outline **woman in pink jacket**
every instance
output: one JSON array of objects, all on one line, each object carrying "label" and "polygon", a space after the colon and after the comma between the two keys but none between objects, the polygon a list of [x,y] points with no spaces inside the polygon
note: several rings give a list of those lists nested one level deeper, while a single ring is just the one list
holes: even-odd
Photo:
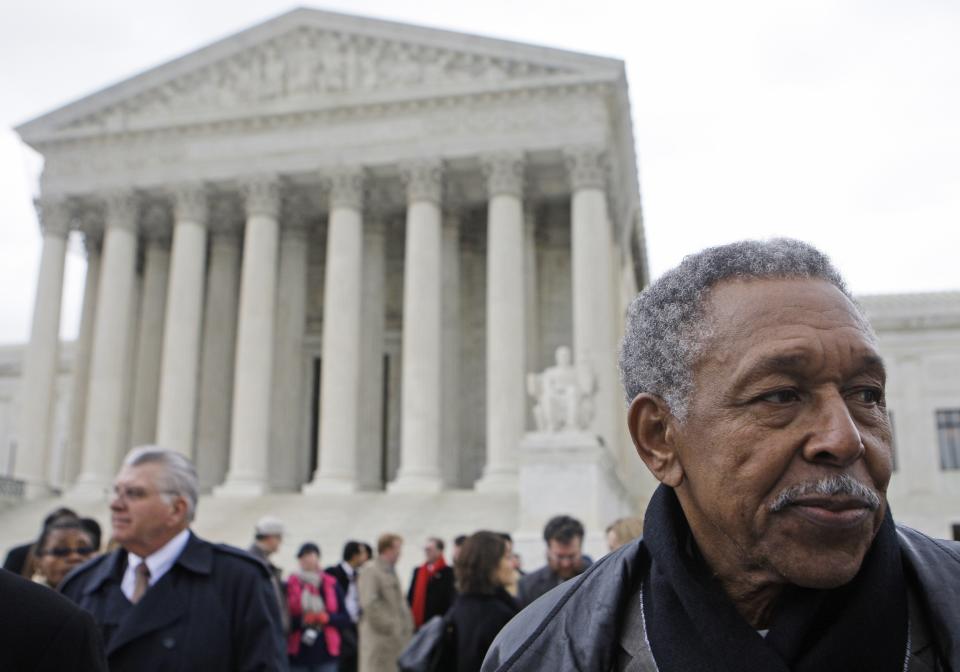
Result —
[{"label": "woman in pink jacket", "polygon": [[350,620],[344,605],[344,596],[335,578],[323,572],[320,563],[320,549],[316,544],[308,542],[302,545],[297,556],[301,568],[289,577],[287,584],[287,597],[291,623],[291,632],[288,639],[288,654],[291,672],[337,672],[341,640],[339,629],[349,624]]}]

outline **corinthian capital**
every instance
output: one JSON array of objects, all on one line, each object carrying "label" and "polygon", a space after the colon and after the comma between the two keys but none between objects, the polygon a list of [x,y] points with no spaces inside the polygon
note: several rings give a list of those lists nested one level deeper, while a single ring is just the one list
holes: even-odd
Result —
[{"label": "corinthian capital", "polygon": [[243,186],[243,192],[247,216],[265,216],[274,218],[278,216],[281,204],[279,182],[275,176],[260,176],[246,180]]},{"label": "corinthian capital", "polygon": [[328,173],[326,177],[330,188],[330,208],[348,208],[360,211],[363,209],[364,195],[365,173],[361,167],[340,167]]},{"label": "corinthian capital", "polygon": [[106,193],[103,198],[106,206],[105,223],[106,229],[120,229],[135,233],[138,231],[139,206],[139,200],[133,190],[117,190]]},{"label": "corinthian capital", "polygon": [[431,202],[439,205],[442,201],[443,171],[442,162],[438,159],[428,159],[409,162],[401,167],[401,173],[407,192],[408,203],[423,201]]},{"label": "corinthian capital", "polygon": [[491,198],[498,195],[507,195],[521,197],[524,189],[524,156],[522,152],[505,152],[485,156],[482,160],[482,168],[487,181],[488,194]]},{"label": "corinthian capital", "polygon": [[68,235],[73,217],[72,205],[64,198],[54,198],[46,197],[35,201],[41,231],[43,236],[54,236],[64,238]]},{"label": "corinthian capital", "polygon": [[173,195],[174,209],[174,215],[176,222],[188,221],[197,224],[206,225],[208,214],[208,191],[202,184],[196,183],[175,185],[171,190]]},{"label": "corinthian capital", "polygon": [[601,148],[593,146],[570,147],[564,150],[564,156],[570,179],[571,185],[574,190],[585,189],[603,189],[606,183],[607,159],[605,151]]}]

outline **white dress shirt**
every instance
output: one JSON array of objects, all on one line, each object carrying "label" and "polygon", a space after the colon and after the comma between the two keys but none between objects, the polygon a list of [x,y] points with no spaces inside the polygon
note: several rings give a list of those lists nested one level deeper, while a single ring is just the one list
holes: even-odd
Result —
[{"label": "white dress shirt", "polygon": [[359,600],[358,596],[356,571],[347,561],[341,561],[340,566],[348,576],[348,588],[345,597],[345,607],[351,619],[354,623],[358,623],[360,612]]},{"label": "white dress shirt", "polygon": [[186,529],[175,536],[162,547],[146,558],[142,558],[132,553],[128,553],[127,566],[121,582],[121,589],[127,599],[132,601],[136,582],[136,569],[144,561],[150,571],[149,586],[155,585],[172,567],[183,551],[189,539],[190,531]]}]

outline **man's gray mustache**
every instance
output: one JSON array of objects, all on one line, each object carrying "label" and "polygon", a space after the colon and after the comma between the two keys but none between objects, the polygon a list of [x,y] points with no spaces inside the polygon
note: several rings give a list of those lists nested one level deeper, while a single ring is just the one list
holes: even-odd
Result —
[{"label": "man's gray mustache", "polygon": [[872,489],[847,474],[838,474],[825,477],[819,480],[796,484],[781,491],[769,508],[772,513],[776,513],[791,505],[795,504],[800,498],[812,495],[834,496],[841,495],[850,497],[863,501],[869,510],[876,510],[881,504],[880,496]]}]

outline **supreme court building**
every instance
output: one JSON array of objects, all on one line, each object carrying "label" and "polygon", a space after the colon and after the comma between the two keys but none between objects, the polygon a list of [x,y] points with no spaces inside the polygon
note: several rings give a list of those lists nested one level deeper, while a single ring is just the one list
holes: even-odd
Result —
[{"label": "supreme court building", "polygon": [[[297,9],[32,120],[16,130],[45,159],[39,207],[44,246],[30,342],[25,350],[17,411],[15,474],[34,495],[57,489],[77,496],[103,493],[129,447],[154,442],[194,457],[204,489],[217,495],[258,495],[268,492],[341,493],[372,490],[413,494],[466,489],[507,493],[518,488],[518,446],[532,422],[525,377],[552,365],[557,347],[571,346],[575,363],[588,366],[596,378],[596,411],[590,425],[627,490],[641,466],[628,443],[615,364],[624,307],[648,279],[625,64],[617,60],[309,9]],[[58,385],[61,295],[69,235],[81,235],[88,262],[79,338],[72,347],[69,384]]]}]

